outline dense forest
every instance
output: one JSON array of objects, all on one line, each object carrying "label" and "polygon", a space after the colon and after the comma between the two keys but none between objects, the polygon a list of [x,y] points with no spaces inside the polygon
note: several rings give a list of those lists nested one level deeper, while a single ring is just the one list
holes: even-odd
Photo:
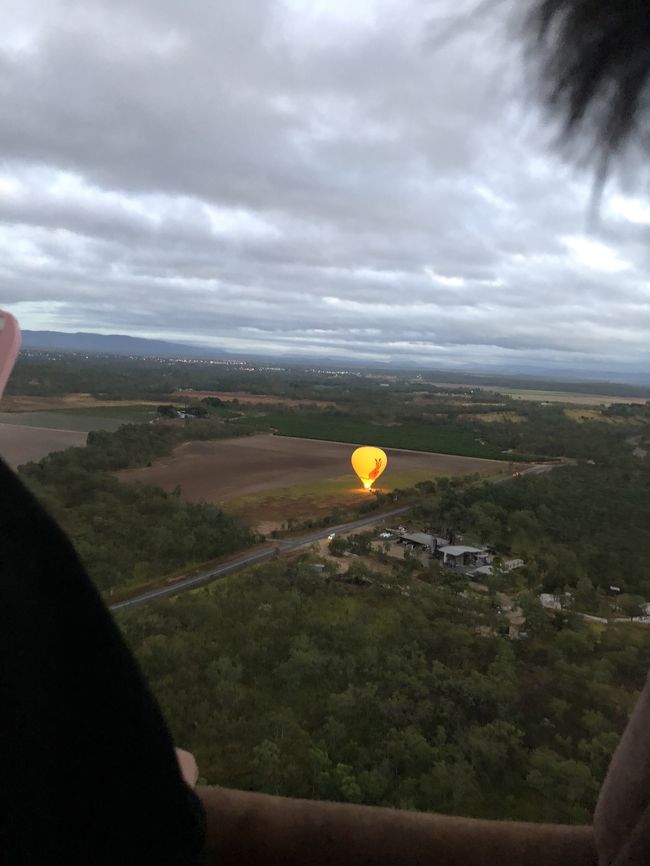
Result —
[{"label": "dense forest", "polygon": [[183,502],[178,492],[169,494],[156,487],[122,484],[111,474],[114,470],[144,465],[165,454],[184,439],[216,438],[247,433],[243,427],[235,431],[216,421],[197,421],[179,426],[124,425],[116,433],[96,432],[89,434],[88,446],[53,453],[38,463],[27,464],[20,469],[21,476],[70,535],[90,575],[100,589],[105,591],[133,587],[145,582],[236,551],[255,543],[256,535],[235,517],[212,504]]},{"label": "dense forest", "polygon": [[447,587],[418,578],[389,578],[383,572],[361,586],[324,578],[305,557],[291,563],[277,562],[176,600],[120,613],[118,618],[163,708],[177,743],[195,751],[205,782],[301,797],[331,799],[486,817],[587,823],[610,757],[650,662],[650,635],[639,626],[593,627],[570,615],[529,611],[528,640],[512,641],[498,635],[498,614],[484,597],[466,597]]}]

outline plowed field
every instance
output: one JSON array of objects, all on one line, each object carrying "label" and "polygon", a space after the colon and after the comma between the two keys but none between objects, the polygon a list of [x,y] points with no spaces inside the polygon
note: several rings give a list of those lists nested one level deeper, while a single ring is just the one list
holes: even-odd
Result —
[{"label": "plowed field", "polygon": [[[190,442],[182,444],[169,456],[156,461],[151,467],[118,472],[118,477],[125,482],[139,482],[156,485],[170,492],[179,486],[184,500],[221,502],[266,491],[349,476],[349,488],[359,487],[350,465],[350,455],[356,446],[349,444],[309,439],[265,435],[205,442]],[[398,476],[430,478],[440,475],[464,475],[476,473],[493,475],[507,471],[509,464],[499,461],[385,448],[388,456],[388,467],[377,486],[389,489],[403,483]]]}]

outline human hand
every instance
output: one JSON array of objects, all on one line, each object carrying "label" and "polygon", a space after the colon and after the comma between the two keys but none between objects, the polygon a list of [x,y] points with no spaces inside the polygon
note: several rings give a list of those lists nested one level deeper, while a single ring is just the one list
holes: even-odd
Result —
[{"label": "human hand", "polygon": [[176,755],[180,770],[184,780],[189,787],[193,789],[198,781],[198,766],[194,756],[190,753],[182,749],[176,748]]},{"label": "human hand", "polygon": [[20,332],[15,318],[8,313],[0,311],[0,397],[1,397],[6,383],[8,379],[19,351],[20,345]]}]

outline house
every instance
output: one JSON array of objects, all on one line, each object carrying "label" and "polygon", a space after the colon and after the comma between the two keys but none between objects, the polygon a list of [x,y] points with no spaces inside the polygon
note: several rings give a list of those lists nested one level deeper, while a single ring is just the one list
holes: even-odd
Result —
[{"label": "house", "polygon": [[512,559],[503,562],[503,570],[510,571],[523,567],[525,563],[523,559]]},{"label": "house", "polygon": [[434,554],[441,547],[449,544],[448,539],[439,537],[427,532],[407,532],[403,528],[395,533],[398,537],[398,543],[409,544],[421,550],[426,549],[429,553]]},{"label": "house", "polygon": [[439,547],[436,552],[436,556],[442,559],[444,565],[453,568],[459,568],[484,564],[487,560],[488,554],[484,549],[474,547],[466,545],[447,545]]},{"label": "house", "polygon": [[409,545],[420,550],[425,550],[431,553],[434,551],[435,545],[435,540],[433,536],[427,533],[415,532],[401,532],[399,535],[399,543],[405,545]]}]

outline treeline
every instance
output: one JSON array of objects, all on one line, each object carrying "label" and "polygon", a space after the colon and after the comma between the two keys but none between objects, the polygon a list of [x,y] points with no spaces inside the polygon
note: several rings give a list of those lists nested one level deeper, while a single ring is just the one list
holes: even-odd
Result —
[{"label": "treeline", "polygon": [[326,581],[305,559],[289,564],[278,562],[222,582],[199,594],[117,615],[163,708],[176,742],[196,753],[202,778],[208,783],[286,795],[503,819],[588,823],[609,760],[650,663],[650,641],[645,630],[629,626],[595,630],[569,615],[550,616],[533,608],[529,640],[514,642],[497,636],[496,615],[484,598],[466,598],[444,587],[405,579],[392,591],[385,573],[375,575],[374,585],[357,586]]},{"label": "treeline", "polygon": [[603,408],[602,412],[605,417],[611,417],[631,419],[650,419],[650,400],[644,404],[615,403],[607,407]]},{"label": "treeline", "polygon": [[18,472],[68,533],[96,585],[103,591],[126,588],[238,550],[251,544],[255,539],[249,528],[237,518],[212,505],[184,503],[177,492],[169,494],[156,487],[121,484],[112,473],[117,470],[146,465],[171,451],[179,442],[189,439],[211,439],[247,433],[244,427],[234,428],[217,422],[194,420],[186,426],[144,425],[125,425],[115,433],[91,432],[86,448],[73,448],[51,454],[38,463],[25,464]]},{"label": "treeline", "polygon": [[[481,395],[511,388],[541,391],[566,392],[568,402],[574,393],[650,399],[650,386],[605,382],[567,382],[512,376],[484,376],[431,371],[420,375],[415,371],[394,369],[381,374],[369,369],[352,369],[327,372],[314,370],[298,364],[283,364],[281,369],[272,369],[262,364],[227,364],[157,358],[139,358],[34,350],[21,353],[8,388],[9,393],[49,395],[75,392],[110,393],[117,399],[138,399],[144,396],[142,392],[164,394],[176,389],[194,388],[201,389],[245,390],[254,393],[302,397],[320,394],[325,400],[328,393],[354,392],[358,389],[371,390],[385,395],[388,389],[382,387],[388,380],[391,390],[408,392],[419,391],[441,396],[460,395],[468,402],[482,399]],[[468,385],[468,377],[477,385]]]},{"label": "treeline", "polygon": [[311,372],[298,367],[278,370],[196,361],[179,362],[172,359],[146,359],[31,352],[20,356],[7,387],[7,393],[34,396],[56,396],[71,393],[88,393],[99,399],[124,400],[156,400],[162,402],[177,390],[216,390],[228,392],[244,391],[255,394],[298,399],[327,400],[379,389],[379,384],[352,373],[333,376]]},{"label": "treeline", "polygon": [[516,422],[509,421],[478,424],[472,421],[474,427],[486,441],[496,448],[527,454],[589,459],[601,462],[610,460],[612,454],[624,448],[624,441],[636,428],[595,421],[579,423],[566,416],[562,405],[544,406],[538,403],[516,401],[514,407],[523,420]]}]

